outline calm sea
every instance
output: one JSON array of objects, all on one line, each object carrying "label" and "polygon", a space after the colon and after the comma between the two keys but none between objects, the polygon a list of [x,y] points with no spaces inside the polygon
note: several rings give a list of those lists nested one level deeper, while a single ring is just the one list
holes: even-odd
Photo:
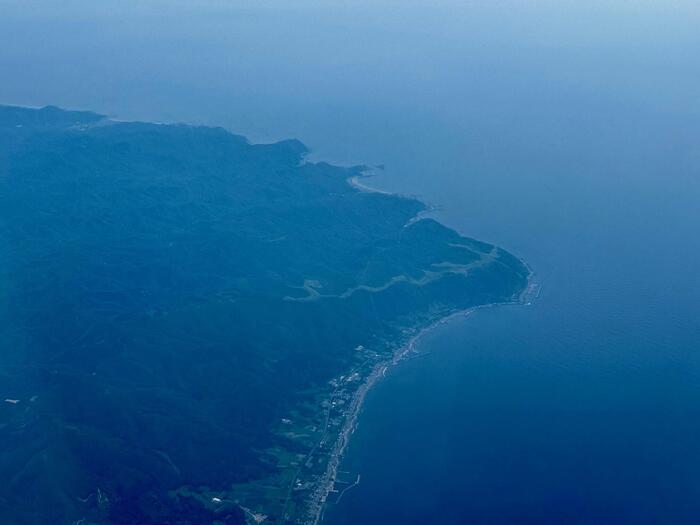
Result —
[{"label": "calm sea", "polygon": [[294,136],[311,146],[317,157],[341,163],[384,163],[385,171],[371,183],[383,189],[411,193],[441,207],[436,216],[462,232],[501,245],[527,260],[536,271],[543,290],[535,305],[484,310],[436,329],[421,341],[423,356],[400,365],[370,394],[343,467],[347,480],[362,480],[325,514],[329,525],[386,523],[547,524],[695,524],[700,522],[700,78],[700,8],[693,2],[534,1],[416,2],[134,2],[3,2],[0,20],[0,102],[92,109],[120,118],[217,124],[262,142]]}]

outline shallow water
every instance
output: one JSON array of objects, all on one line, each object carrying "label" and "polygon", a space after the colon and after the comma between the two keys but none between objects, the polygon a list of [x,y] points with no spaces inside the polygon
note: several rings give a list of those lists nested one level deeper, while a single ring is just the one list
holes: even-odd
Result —
[{"label": "shallow water", "polygon": [[390,3],[327,7],[309,2],[294,8],[271,4],[184,3],[165,9],[164,4],[113,3],[107,15],[77,1],[61,8],[6,2],[0,22],[0,63],[3,67],[0,102],[89,108],[120,118],[219,124],[258,140],[298,137],[314,149],[316,157],[343,163],[385,163],[386,169],[370,185],[415,194],[440,207],[437,216],[463,232],[501,245],[530,262],[544,288],[535,305],[484,310],[436,329],[420,343],[427,355],[400,365],[370,393],[344,466],[351,480],[360,472],[362,481],[327,512],[327,523],[695,523],[700,512],[700,303],[700,205],[700,32],[700,10],[688,1],[662,7],[653,3],[527,3],[510,1],[431,5]]}]

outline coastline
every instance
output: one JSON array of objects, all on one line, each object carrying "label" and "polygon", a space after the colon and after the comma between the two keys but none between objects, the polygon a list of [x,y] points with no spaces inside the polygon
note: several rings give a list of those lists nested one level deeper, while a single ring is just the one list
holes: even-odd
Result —
[{"label": "coastline", "polygon": [[416,343],[426,334],[438,326],[449,322],[453,319],[459,317],[467,317],[478,310],[502,306],[523,306],[530,305],[539,294],[540,286],[530,268],[526,265],[529,271],[527,284],[516,298],[511,301],[488,303],[474,306],[464,310],[459,310],[437,319],[421,329],[405,344],[398,349],[391,358],[380,362],[373,367],[372,371],[356,391],[353,397],[345,423],[333,447],[326,471],[319,482],[319,486],[312,495],[309,504],[310,519],[307,523],[317,525],[322,521],[328,496],[334,489],[339,467],[351,437],[357,427],[358,419],[364,404],[365,396],[380,380],[386,376],[386,372],[400,363],[415,351]]},{"label": "coastline", "polygon": [[[305,523],[309,525],[317,525],[323,521],[328,497],[334,490],[338,472],[351,437],[357,427],[359,417],[367,394],[380,380],[386,376],[386,372],[414,353],[416,345],[421,338],[436,327],[449,322],[456,317],[466,317],[478,310],[500,306],[529,306],[539,295],[541,287],[531,267],[523,259],[518,258],[528,272],[526,285],[511,300],[478,305],[462,310],[455,311],[431,321],[421,328],[404,344],[397,349],[391,357],[375,364],[370,373],[353,394],[345,421],[332,448],[329,460],[325,471],[307,502],[307,519]],[[395,194],[373,188],[359,182],[359,178],[368,178],[373,175],[364,173],[360,175],[355,175],[346,179],[349,185],[363,192],[373,192],[389,195]],[[433,207],[428,207],[410,220],[409,224],[421,219],[423,214],[433,210]]]},{"label": "coastline", "polygon": [[[440,313],[433,311],[431,316],[422,317],[412,325],[405,328],[400,336],[383,346],[383,352],[359,373],[355,373],[353,388],[348,387],[343,402],[347,402],[343,417],[335,417],[333,433],[329,430],[330,407],[327,412],[321,440],[316,442],[306,457],[307,461],[314,459],[318,468],[314,475],[316,479],[308,483],[310,490],[303,499],[299,498],[293,502],[292,494],[295,489],[296,477],[289,482],[282,514],[286,516],[288,502],[293,504],[292,510],[299,522],[317,525],[323,518],[329,495],[335,490],[340,467],[347,447],[354,432],[367,394],[375,384],[385,376],[388,370],[416,352],[416,346],[421,337],[436,326],[450,321],[453,317],[469,315],[477,309],[508,304],[523,304],[533,288],[533,273],[527,264],[520,260],[528,272],[526,285],[520,290],[516,290],[508,301],[476,305],[463,310],[444,308]],[[361,192],[378,193],[399,199],[408,198],[417,201],[422,205],[417,213],[406,221],[404,228],[423,219],[436,208],[413,196],[379,190],[366,185],[359,180],[375,175],[378,168],[362,168],[358,173],[357,166],[346,180],[347,184]],[[99,119],[84,126],[100,126],[129,121],[121,121],[89,112]],[[218,494],[209,498],[209,504],[217,508],[224,499]],[[325,466],[316,454],[320,448],[328,457]],[[252,513],[251,517],[256,523],[267,518],[264,514]],[[334,406],[333,393],[327,403]],[[243,505],[239,505],[242,510],[249,512]],[[198,127],[184,123],[188,127]],[[302,154],[300,162],[305,162]],[[53,107],[44,105],[44,109]],[[300,472],[303,466],[295,471]],[[518,276],[523,277],[523,271]]]}]

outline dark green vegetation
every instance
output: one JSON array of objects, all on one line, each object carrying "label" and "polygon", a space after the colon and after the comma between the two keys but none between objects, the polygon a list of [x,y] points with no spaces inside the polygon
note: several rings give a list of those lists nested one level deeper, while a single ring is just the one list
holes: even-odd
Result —
[{"label": "dark green vegetation", "polygon": [[409,222],[424,206],[412,199],[358,191],[345,180],[362,171],[304,162],[305,146],[294,140],[258,146],[218,128],[112,122],[90,113],[0,107],[0,475],[0,522],[7,524],[81,523],[156,524],[242,523],[245,513],[229,500],[210,505],[212,492],[236,496],[235,487],[253,486],[257,480],[276,479],[284,453],[304,455],[304,446],[279,430],[281,420],[294,413],[310,422],[321,415],[319,403],[331,380],[356,365],[358,344],[386,355],[405,338],[405,328],[420,326],[450,312],[480,304],[511,300],[526,285],[527,269],[507,252],[466,238],[430,219]]}]

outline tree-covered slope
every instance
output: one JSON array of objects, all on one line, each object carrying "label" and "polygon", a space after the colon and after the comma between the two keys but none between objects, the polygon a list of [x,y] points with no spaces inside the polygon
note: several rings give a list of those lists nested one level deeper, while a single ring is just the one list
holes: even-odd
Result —
[{"label": "tree-covered slope", "polygon": [[228,487],[266,476],[277,467],[261,453],[281,440],[273,429],[282,416],[307,401],[309,390],[325,384],[348,367],[358,344],[388,352],[407,326],[419,325],[453,310],[514,298],[526,284],[527,270],[518,260],[498,248],[463,237],[430,219],[410,221],[424,206],[416,200],[357,190],[346,182],[360,170],[303,162],[305,147],[296,140],[256,146],[219,128],[113,122],[91,113],[0,107],[0,475],[0,522],[11,524],[71,523],[85,517],[87,523],[178,523],[241,522],[243,514],[235,505],[215,514],[197,499],[169,492],[184,486]]}]

